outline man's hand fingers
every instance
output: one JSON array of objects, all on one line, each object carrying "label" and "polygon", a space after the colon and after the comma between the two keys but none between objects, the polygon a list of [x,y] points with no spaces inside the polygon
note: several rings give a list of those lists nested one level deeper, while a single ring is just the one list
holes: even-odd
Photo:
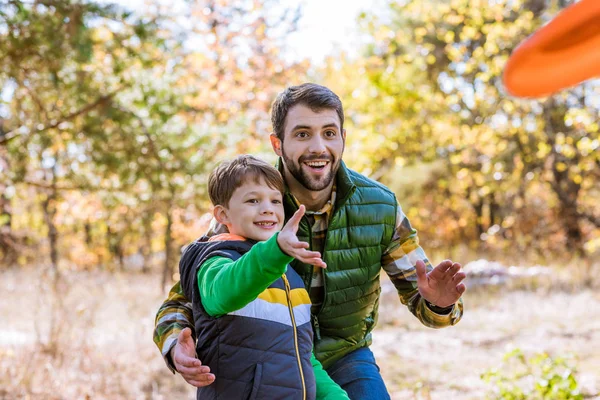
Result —
[{"label": "man's hand fingers", "polygon": [[178,371],[182,376],[193,377],[198,377],[204,374],[210,373],[210,368],[207,366],[191,367],[187,367],[179,365]]},{"label": "man's hand fingers", "polygon": [[182,344],[184,344],[184,342],[191,340],[193,343],[193,340],[191,334],[191,329],[189,328],[185,328],[179,333],[178,338],[178,342]]},{"label": "man's hand fingers", "polygon": [[202,364],[200,360],[196,358],[188,356],[179,352],[176,352],[173,360],[176,365],[180,365],[184,367],[192,368],[196,367],[200,367]]},{"label": "man's hand fingers", "polygon": [[466,274],[463,272],[458,272],[453,276],[452,281],[456,284],[460,283],[461,282],[466,278]]},{"label": "man's hand fingers", "polygon": [[456,286],[456,288],[457,292],[462,296],[465,292],[466,291],[466,287],[464,283],[462,283]]},{"label": "man's hand fingers", "polygon": [[416,263],[417,281],[418,286],[420,286],[424,284],[426,284],[427,279],[426,274],[427,274],[427,270],[425,264],[422,260],[418,260]]},{"label": "man's hand fingers", "polygon": [[461,269],[461,265],[458,263],[453,263],[450,268],[449,267],[447,273],[451,275],[449,276],[453,276]]},{"label": "man's hand fingers", "polygon": [[200,387],[207,386],[214,382],[215,378],[215,374],[204,374],[200,376],[183,376],[184,379],[190,384],[196,387]]},{"label": "man's hand fingers", "polygon": [[452,267],[453,263],[451,260],[444,260],[436,267],[441,273],[445,273]]}]

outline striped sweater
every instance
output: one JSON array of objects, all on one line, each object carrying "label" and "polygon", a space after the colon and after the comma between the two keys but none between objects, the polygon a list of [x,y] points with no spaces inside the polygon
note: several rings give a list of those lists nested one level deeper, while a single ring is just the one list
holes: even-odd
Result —
[{"label": "striped sweater", "polygon": [[[230,235],[219,235],[209,240],[205,237],[189,245],[184,251],[180,264],[181,281],[183,290],[192,301],[196,335],[198,336],[197,353],[202,362],[210,367],[216,378],[214,384],[198,389],[197,397],[205,399],[285,399],[346,398],[344,392],[328,377],[312,354],[312,331],[310,321],[310,301],[302,280],[288,265],[292,259],[279,250],[275,236],[267,241],[258,243]],[[317,397],[315,374],[320,377],[322,383],[320,393],[326,395]]]}]

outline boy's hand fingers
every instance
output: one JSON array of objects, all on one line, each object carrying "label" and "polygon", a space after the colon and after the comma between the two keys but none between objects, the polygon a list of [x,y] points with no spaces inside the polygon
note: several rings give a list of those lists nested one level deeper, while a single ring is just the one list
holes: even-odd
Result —
[{"label": "boy's hand fingers", "polygon": [[311,256],[309,257],[305,256],[299,257],[301,256],[295,257],[299,260],[305,263],[324,268],[326,268],[326,265],[319,255],[317,256]]},{"label": "boy's hand fingers", "polygon": [[299,257],[306,259],[320,258],[321,256],[320,252],[315,251],[311,251],[304,249],[299,249],[296,253],[296,258],[301,258]]},{"label": "boy's hand fingers", "polygon": [[297,232],[299,224],[303,216],[305,211],[305,207],[304,205],[300,205],[299,209],[295,212],[293,216],[289,219],[287,223],[284,227],[283,229],[289,228],[290,229],[295,233]]},{"label": "boy's hand fingers", "polygon": [[296,241],[291,243],[291,246],[297,249],[307,249],[311,246],[306,242]]}]

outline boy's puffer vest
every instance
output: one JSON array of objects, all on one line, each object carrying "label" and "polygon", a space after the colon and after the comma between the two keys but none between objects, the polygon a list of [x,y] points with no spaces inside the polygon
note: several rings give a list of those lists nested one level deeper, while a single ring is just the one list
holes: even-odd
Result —
[{"label": "boy's puffer vest", "polygon": [[[313,319],[315,338],[315,355],[325,368],[352,351],[371,344],[371,332],[377,321],[380,290],[381,257],[390,243],[394,233],[396,224],[397,202],[395,196],[388,188],[349,169],[342,162],[336,176],[336,203],[328,226],[322,259],[327,263],[327,268],[323,270],[324,284],[324,297],[322,306]],[[291,265],[304,281],[306,288],[310,288],[313,266],[294,260]],[[299,240],[311,243],[311,227],[306,217],[301,221],[297,235]],[[285,216],[292,216],[297,209],[296,203],[288,192],[284,198]]]},{"label": "boy's puffer vest", "polygon": [[[225,257],[236,260],[248,251],[255,242],[249,241],[225,241],[207,242],[208,238],[204,237],[186,247],[180,263],[182,287],[186,296],[192,300],[196,334],[198,358],[211,369],[216,378],[212,384],[198,389],[197,399],[207,400],[216,399],[252,399],[316,399],[316,387],[314,374],[310,359],[313,348],[313,334],[310,322],[310,303],[301,278],[290,267],[285,274],[290,290],[286,290],[284,279],[280,278],[271,285],[253,301],[240,310],[216,318],[208,315],[202,306],[197,281],[197,271],[204,261],[213,256]],[[293,319],[288,302],[289,298],[293,309]]]}]

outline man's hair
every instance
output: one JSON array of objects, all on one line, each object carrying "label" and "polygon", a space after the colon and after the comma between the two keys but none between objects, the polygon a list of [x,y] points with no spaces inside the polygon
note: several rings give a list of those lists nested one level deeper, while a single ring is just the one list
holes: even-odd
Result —
[{"label": "man's hair", "polygon": [[279,171],[271,165],[264,161],[250,155],[241,155],[231,160],[222,162],[210,173],[208,185],[209,196],[213,205],[221,205],[227,207],[232,196],[235,190],[251,179],[258,183],[262,177],[270,188],[280,191],[283,195],[284,189],[284,181]]},{"label": "man's hair", "polygon": [[342,103],[339,97],[329,89],[323,86],[312,83],[306,83],[296,86],[290,86],[278,95],[272,105],[271,119],[275,135],[282,141],[284,137],[284,131],[286,118],[290,108],[298,104],[302,104],[308,107],[315,112],[319,112],[325,109],[333,109],[337,112],[340,122],[340,129],[343,129],[344,115]]}]

